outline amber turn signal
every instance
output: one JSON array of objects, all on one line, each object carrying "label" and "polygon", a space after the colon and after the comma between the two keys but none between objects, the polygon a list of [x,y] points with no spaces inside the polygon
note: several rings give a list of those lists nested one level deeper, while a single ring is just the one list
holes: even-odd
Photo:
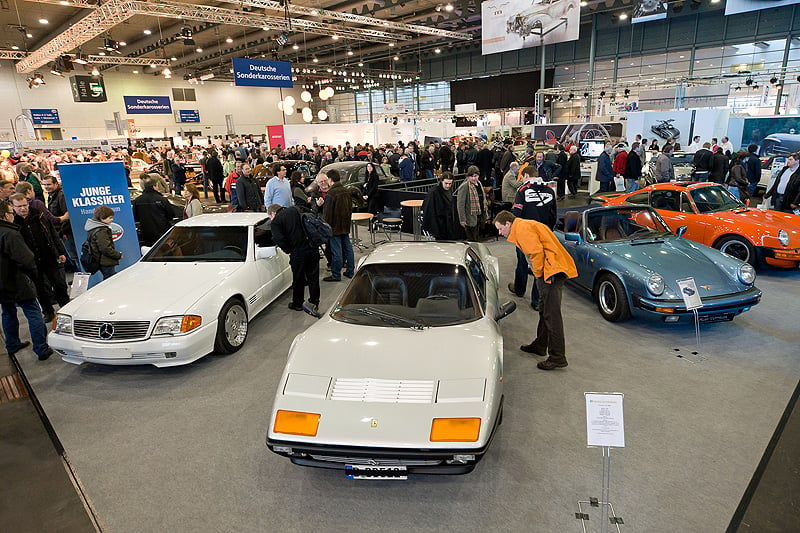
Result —
[{"label": "amber turn signal", "polygon": [[278,410],[273,428],[274,432],[288,434],[306,436],[316,436],[318,428],[320,416],[319,414],[300,412]]},{"label": "amber turn signal", "polygon": [[430,440],[434,442],[473,442],[478,440],[481,422],[481,418],[437,418],[432,421]]}]

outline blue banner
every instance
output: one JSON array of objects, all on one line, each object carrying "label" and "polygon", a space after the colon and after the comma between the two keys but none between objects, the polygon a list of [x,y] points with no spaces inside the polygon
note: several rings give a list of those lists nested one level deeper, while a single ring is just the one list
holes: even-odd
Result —
[{"label": "blue banner", "polygon": [[172,110],[169,96],[124,96],[125,109],[127,114],[171,114]]},{"label": "blue banner", "polygon": [[270,87],[293,88],[291,66],[291,62],[260,60],[241,58],[232,58],[236,86],[247,86]]},{"label": "blue banner", "polygon": [[[123,254],[117,269],[117,273],[138,261],[141,255],[124,166],[121,161],[102,162],[59,164],[58,168],[65,197],[75,243],[79,254],[82,245],[86,239],[85,225],[87,220],[93,217],[95,208],[101,205],[109,206],[115,213],[111,226],[115,249]],[[90,287],[102,281],[102,275],[98,272],[90,277]]]},{"label": "blue banner", "polygon": [[33,124],[45,125],[50,124],[60,124],[59,114],[57,109],[29,109]]},{"label": "blue banner", "polygon": [[179,110],[179,121],[182,123],[200,123],[199,110]]}]

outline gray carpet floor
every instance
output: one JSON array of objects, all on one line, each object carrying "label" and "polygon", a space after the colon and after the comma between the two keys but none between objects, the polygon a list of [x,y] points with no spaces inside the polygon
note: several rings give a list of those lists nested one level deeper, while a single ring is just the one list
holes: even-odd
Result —
[{"label": "gray carpet floor", "polygon": [[[254,320],[244,349],[230,356],[210,356],[183,368],[73,366],[54,358],[42,364],[29,351],[18,355],[107,532],[194,531],[580,531],[576,501],[601,496],[601,451],[586,446],[584,391],[609,391],[625,393],[626,448],[612,450],[610,499],[628,531],[669,532],[704,532],[725,530],[800,376],[800,330],[797,326],[800,271],[764,270],[756,282],[764,292],[763,302],[731,323],[702,325],[700,358],[690,356],[696,348],[694,326],[667,326],[637,321],[615,324],[603,321],[589,297],[569,286],[564,290],[563,312],[567,326],[568,369],[551,372],[536,369],[537,358],[517,350],[533,338],[538,317],[522,298],[517,311],[501,322],[505,341],[505,419],[488,454],[472,474],[464,476],[417,476],[402,482],[346,480],[342,472],[298,467],[266,450],[265,437],[274,392],[292,339],[315,319],[286,309],[288,293]],[[488,243],[501,262],[501,301],[513,298],[504,287],[513,277],[514,248],[503,240]],[[330,305],[344,284],[323,284],[323,305]],[[599,512],[594,512],[588,525],[598,528]]]}]

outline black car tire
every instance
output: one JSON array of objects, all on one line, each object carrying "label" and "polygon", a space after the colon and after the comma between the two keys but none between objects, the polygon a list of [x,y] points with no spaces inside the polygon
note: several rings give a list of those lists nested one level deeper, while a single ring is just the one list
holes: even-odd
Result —
[{"label": "black car tire", "polygon": [[625,289],[620,280],[615,276],[611,274],[602,274],[598,279],[595,286],[595,296],[600,314],[605,319],[611,322],[617,322],[625,320],[630,317],[630,309]]},{"label": "black car tire", "polygon": [[721,238],[715,243],[713,247],[728,255],[746,262],[753,266],[757,266],[757,259],[754,247],[745,237],[737,235],[729,235]]},{"label": "black car tire", "polygon": [[239,350],[246,340],[248,329],[248,321],[247,312],[242,301],[236,298],[232,298],[225,303],[220,312],[218,318],[218,324],[214,350],[219,354],[230,354]]}]

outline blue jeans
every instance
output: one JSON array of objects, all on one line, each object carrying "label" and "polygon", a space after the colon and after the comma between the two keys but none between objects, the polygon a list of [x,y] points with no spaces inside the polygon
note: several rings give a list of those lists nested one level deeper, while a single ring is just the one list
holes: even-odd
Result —
[{"label": "blue jeans", "polygon": [[2,308],[2,325],[5,335],[6,350],[10,353],[18,351],[21,347],[21,343],[19,336],[19,322],[17,314],[17,305],[21,308],[28,322],[29,329],[34,351],[37,355],[42,355],[48,350],[47,339],[47,330],[45,325],[40,307],[35,299],[15,303],[7,302],[0,304]]},{"label": "blue jeans", "polygon": [[[514,291],[516,294],[521,296],[525,294],[527,287],[528,270],[529,268],[527,257],[525,255],[519,248],[515,248],[517,260],[517,265],[515,270],[514,285]],[[539,291],[536,283],[532,283],[531,302],[534,305],[538,306],[539,298]]]},{"label": "blue jeans", "polygon": [[425,174],[426,178],[431,179],[435,178],[434,177],[434,170],[432,169],[425,169]]},{"label": "blue jeans", "polygon": [[727,189],[735,198],[740,199],[740,192],[738,188],[739,187],[727,185],[729,186],[726,186]]},{"label": "blue jeans", "polygon": [[209,180],[208,175],[207,173],[203,173],[202,177],[204,192],[204,198],[208,198],[209,184]]},{"label": "blue jeans", "polygon": [[759,182],[751,182],[749,185],[748,190],[749,188],[749,194],[751,197],[755,195],[756,190],[758,183]]},{"label": "blue jeans", "polygon": [[112,276],[116,273],[115,268],[117,268],[113,265],[109,266],[101,266],[99,271],[102,275],[103,276],[103,280],[107,279]]},{"label": "blue jeans", "polygon": [[627,187],[626,192],[633,192],[639,189],[639,181],[637,180],[626,180],[627,184]]},{"label": "blue jeans", "polygon": [[344,263],[346,276],[351,277],[354,275],[354,254],[349,234],[335,235],[330,238],[329,243],[332,252],[331,267],[331,276],[335,279],[341,279],[341,271]]},{"label": "blue jeans", "polygon": [[80,271],[81,267],[79,262],[77,250],[75,244],[74,237],[70,229],[67,235],[61,240],[65,241],[63,243],[66,253],[68,259],[73,268],[73,271]]}]

